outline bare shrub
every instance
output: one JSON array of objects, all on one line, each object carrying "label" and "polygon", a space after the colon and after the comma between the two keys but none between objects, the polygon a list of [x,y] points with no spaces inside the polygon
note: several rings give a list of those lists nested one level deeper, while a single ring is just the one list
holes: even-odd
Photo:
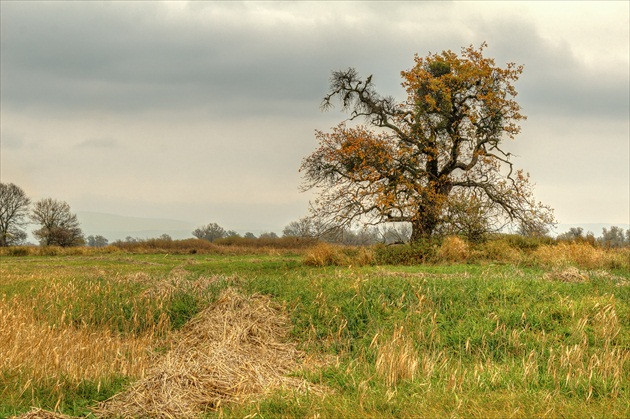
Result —
[{"label": "bare shrub", "polygon": [[514,263],[518,262],[522,259],[522,255],[520,251],[512,247],[506,242],[502,240],[490,240],[477,247],[477,256],[482,259]]},{"label": "bare shrub", "polygon": [[369,265],[375,263],[374,253],[372,249],[368,247],[351,247],[326,243],[321,243],[307,250],[304,257],[304,264],[311,266],[323,267],[324,266],[360,266]]}]

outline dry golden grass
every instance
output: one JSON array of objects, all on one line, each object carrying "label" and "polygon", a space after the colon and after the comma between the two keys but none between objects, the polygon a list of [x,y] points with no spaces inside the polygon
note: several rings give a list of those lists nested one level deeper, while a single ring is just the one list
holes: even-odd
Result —
[{"label": "dry golden grass", "polygon": [[382,343],[378,342],[378,334],[373,340],[372,345],[377,346],[376,370],[379,375],[384,379],[388,387],[394,387],[399,381],[408,379],[412,381],[415,377],[420,363],[413,341],[408,335],[403,326],[395,330],[391,338]]},{"label": "dry golden grass", "polygon": [[304,263],[307,265],[320,267],[334,265],[346,265],[348,261],[346,256],[344,255],[340,246],[328,244],[329,243],[321,243],[305,252]]},{"label": "dry golden grass", "polygon": [[555,246],[542,246],[533,252],[532,259],[536,262],[543,265],[553,267],[565,267],[571,265],[589,269],[626,268],[630,268],[630,248],[614,249],[605,249],[598,247],[594,247],[587,243],[577,243],[560,243]]},{"label": "dry golden grass", "polygon": [[200,313],[172,338],[172,347],[164,357],[150,369],[144,378],[135,383],[128,391],[117,395],[100,405],[94,412],[101,417],[122,416],[126,417],[179,418],[195,417],[206,410],[216,408],[226,402],[242,400],[279,388],[302,389],[310,386],[303,380],[286,376],[300,366],[303,355],[293,344],[285,342],[290,323],[280,308],[274,305],[268,297],[257,295],[246,298],[230,288],[223,292],[215,304]]},{"label": "dry golden grass", "polygon": [[[404,380],[425,382],[428,386],[432,379],[439,378],[450,391],[486,391],[490,388],[510,382],[527,386],[527,383],[537,382],[541,376],[551,377],[555,393],[587,391],[584,397],[588,401],[595,392],[600,398],[603,390],[611,398],[623,397],[624,384],[630,377],[630,349],[620,345],[617,339],[622,329],[621,321],[617,313],[614,295],[604,295],[585,302],[581,317],[575,317],[571,323],[569,343],[547,340],[543,334],[538,348],[532,350],[522,340],[528,328],[508,328],[495,314],[490,315],[498,322],[493,333],[502,335],[514,354],[520,353],[520,368],[485,355],[491,352],[485,340],[474,350],[479,356],[473,367],[464,368],[460,362],[440,349],[440,335],[436,328],[429,334],[419,334],[408,327],[398,327],[390,337],[378,334],[372,340],[371,347],[376,349],[375,370],[393,392]],[[433,307],[428,306],[423,311],[427,319],[435,321],[436,314]],[[557,303],[573,311],[577,308],[571,300],[563,299]],[[587,326],[601,346],[594,349],[587,333]],[[437,349],[419,351],[415,348],[414,342]],[[462,345],[462,350],[471,355],[472,350],[467,339]]]},{"label": "dry golden grass", "polygon": [[[57,327],[37,319],[32,307],[15,300],[7,301],[4,297],[0,302],[0,370],[30,376],[21,393],[27,393],[41,382],[54,380],[58,383],[69,380],[77,384],[85,380],[99,382],[102,378],[117,374],[137,378],[142,376],[150,364],[151,350],[155,343],[154,335],[150,333],[139,336],[126,336],[115,335],[108,329],[68,324],[62,320]],[[42,417],[43,412],[36,412],[27,417],[37,418]],[[64,396],[61,392],[57,395],[59,404]]]},{"label": "dry golden grass", "polygon": [[523,258],[521,251],[510,246],[505,242],[498,240],[491,240],[482,244],[476,252],[476,256],[482,259],[488,259],[496,261],[515,263],[521,262]]},{"label": "dry golden grass", "polygon": [[117,373],[137,377],[142,375],[148,364],[149,348],[155,343],[152,334],[124,337],[112,334],[110,330],[105,328],[97,329],[81,325],[77,326],[63,323],[59,326],[52,326],[37,319],[31,307],[27,307],[16,301],[8,301],[3,298],[0,302],[0,353],[4,356],[0,357],[0,368],[7,370],[25,370],[31,372],[33,380],[64,376],[78,382],[85,379],[97,380],[112,373]]},{"label": "dry golden grass", "polygon": [[374,257],[373,250],[368,247],[354,247],[324,243],[320,243],[304,251],[304,264],[311,266],[321,267],[326,266],[362,266],[374,264]]},{"label": "dry golden grass", "polygon": [[467,242],[456,236],[449,236],[444,239],[437,253],[438,258],[443,261],[454,262],[462,262],[467,260],[469,256],[469,247]]}]

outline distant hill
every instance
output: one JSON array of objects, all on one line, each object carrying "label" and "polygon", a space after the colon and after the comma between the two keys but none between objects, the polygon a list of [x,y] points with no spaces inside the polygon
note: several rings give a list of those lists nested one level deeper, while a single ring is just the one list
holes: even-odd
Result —
[{"label": "distant hill", "polygon": [[79,220],[85,236],[94,235],[100,235],[108,239],[110,243],[116,240],[123,240],[127,237],[140,238],[152,238],[157,237],[163,234],[168,234],[174,239],[183,239],[193,237],[192,232],[197,226],[185,221],[166,219],[159,219],[136,217],[129,217],[104,213],[90,212],[77,212],[77,216]]}]

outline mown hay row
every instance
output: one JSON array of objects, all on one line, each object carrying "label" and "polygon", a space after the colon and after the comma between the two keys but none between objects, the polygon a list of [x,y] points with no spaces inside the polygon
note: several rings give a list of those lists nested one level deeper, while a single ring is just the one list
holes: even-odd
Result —
[{"label": "mown hay row", "polygon": [[224,291],[215,304],[200,313],[175,335],[170,350],[143,378],[125,392],[115,396],[95,409],[95,414],[100,417],[123,416],[127,417],[178,418],[195,417],[209,409],[214,409],[226,402],[241,401],[277,388],[297,389],[311,388],[304,380],[285,376],[289,372],[298,369],[304,354],[297,350],[294,344],[285,342],[289,327],[288,318],[266,296],[256,295],[246,298],[230,288]]}]

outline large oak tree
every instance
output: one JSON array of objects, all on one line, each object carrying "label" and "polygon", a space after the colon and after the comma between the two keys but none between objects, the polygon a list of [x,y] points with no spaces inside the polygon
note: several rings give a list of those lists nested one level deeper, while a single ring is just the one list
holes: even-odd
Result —
[{"label": "large oak tree", "polygon": [[[503,226],[508,222],[537,232],[554,221],[551,209],[534,200],[528,174],[514,168],[509,154],[501,146],[506,139],[513,139],[520,131],[519,121],[524,119],[519,104],[513,99],[517,94],[514,85],[523,69],[511,62],[502,68],[494,64],[494,60],[483,56],[484,44],[478,49],[473,47],[463,48],[460,55],[447,51],[416,58],[414,67],[401,73],[408,99],[402,102],[378,94],[370,76],[362,80],[355,69],[332,72],[329,94],[325,96],[322,107],[328,110],[337,99],[351,116],[329,132],[316,131],[320,147],[303,161],[301,169],[304,175],[303,190],[316,189],[320,195],[311,207],[316,216],[335,226],[362,223],[409,222],[412,227],[411,241],[430,237],[454,222],[453,214],[458,212],[460,221],[469,210],[482,217],[486,226]],[[346,124],[357,119],[365,119],[365,125]]]}]

